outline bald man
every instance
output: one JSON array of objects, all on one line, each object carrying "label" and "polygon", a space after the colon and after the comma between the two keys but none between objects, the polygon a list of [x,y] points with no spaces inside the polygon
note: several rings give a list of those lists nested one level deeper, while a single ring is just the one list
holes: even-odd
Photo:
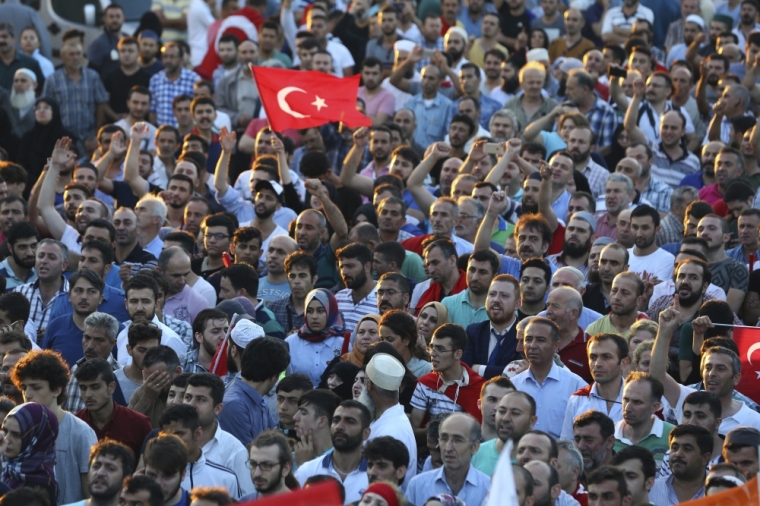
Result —
[{"label": "bald man", "polygon": [[534,460],[527,463],[523,466],[525,470],[529,472],[533,478],[533,490],[534,506],[550,506],[554,505],[562,491],[557,470],[553,467],[542,461]]},{"label": "bald man", "polygon": [[298,245],[293,239],[286,235],[278,235],[273,237],[268,241],[268,245],[265,249],[267,274],[259,280],[258,298],[266,302],[272,301],[289,296],[291,292],[284,266],[285,258],[298,249]]},{"label": "bald man", "polygon": [[582,297],[578,290],[565,286],[561,286],[551,289],[547,301],[546,317],[556,323],[559,328],[559,340],[557,348],[562,361],[570,371],[576,374],[589,384],[592,380],[586,355],[586,333],[579,325],[579,317],[584,310]]}]

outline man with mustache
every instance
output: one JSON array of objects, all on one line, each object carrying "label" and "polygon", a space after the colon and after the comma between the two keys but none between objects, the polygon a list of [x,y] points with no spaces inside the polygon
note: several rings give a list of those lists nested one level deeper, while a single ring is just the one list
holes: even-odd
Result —
[{"label": "man with mustache", "polygon": [[515,459],[517,455],[517,444],[526,432],[532,430],[537,421],[537,411],[536,402],[530,394],[522,391],[511,391],[504,395],[499,402],[495,415],[495,421],[497,437],[481,444],[479,449],[473,457],[472,462],[473,467],[489,476],[493,475],[497,462],[506,442],[511,440],[513,444],[511,459]]},{"label": "man with mustache", "polygon": [[619,243],[611,243],[603,246],[597,262],[597,274],[600,282],[587,286],[583,296],[584,306],[605,315],[610,309],[610,295],[612,288],[612,284],[616,276],[621,273],[628,270],[628,262],[629,254],[626,248]]},{"label": "man with mustache", "polygon": [[[41,85],[46,81],[39,65],[34,58],[17,49],[15,30],[23,28],[13,24],[9,22],[7,17],[3,16],[4,22],[0,23],[0,58],[3,62],[3,68],[0,72],[0,86],[8,91],[12,90],[15,74],[18,69],[26,69],[35,75],[35,81]],[[47,33],[43,29],[41,33]]]},{"label": "man with mustache", "polygon": [[521,297],[520,284],[513,276],[506,274],[496,275],[491,282],[486,294],[485,303],[486,320],[466,326],[468,341],[462,360],[469,365],[476,372],[486,380],[500,375],[506,366],[517,358],[516,321],[516,311],[521,305]]},{"label": "man with mustache", "polygon": [[10,95],[11,107],[11,118],[14,128],[14,134],[20,137],[34,126],[35,122],[34,110],[37,85],[37,78],[33,71],[26,68],[20,68],[14,73],[13,84]]},{"label": "man with mustache", "polygon": [[93,446],[89,458],[89,469],[87,473],[87,488],[90,498],[82,503],[83,506],[118,506],[124,478],[131,476],[135,466],[135,458],[133,453],[127,446],[112,440],[98,442]]},{"label": "man with mustache", "polygon": [[411,305],[415,314],[427,303],[433,301],[441,302],[445,296],[458,294],[467,288],[467,277],[464,271],[457,267],[457,249],[450,240],[441,238],[433,240],[424,247],[423,256],[429,280],[416,285],[413,291]]},{"label": "man with mustache", "polygon": [[567,139],[567,151],[571,157],[574,164],[574,169],[585,176],[588,181],[592,195],[597,198],[604,193],[606,180],[609,175],[609,171],[591,159],[591,152],[594,150],[596,133],[588,126],[578,126],[571,130]]},{"label": "man with mustache", "polygon": [[402,442],[409,451],[409,458],[405,480],[410,480],[416,475],[417,449],[414,432],[409,419],[404,412],[404,408],[399,402],[399,388],[404,376],[405,368],[403,364],[389,354],[379,353],[372,357],[366,367],[366,374],[365,385],[359,400],[363,404],[367,407],[372,415],[371,431],[368,441],[383,436],[390,436]]},{"label": "man with mustache", "polygon": [[532,319],[525,329],[523,340],[523,352],[529,364],[529,368],[513,377],[512,381],[517,390],[531,395],[536,401],[538,419],[532,428],[545,431],[555,438],[559,438],[562,427],[560,420],[564,419],[568,401],[573,393],[587,385],[584,380],[568,368],[559,368],[554,361],[554,355],[558,348],[560,332],[556,323],[544,318],[538,317]]},{"label": "man with mustache", "polygon": [[631,325],[641,317],[637,309],[642,303],[644,298],[645,284],[638,276],[628,271],[617,274],[613,280],[609,294],[611,312],[607,314],[587,327],[587,333],[591,335],[606,333],[618,334],[624,338],[628,337]]},{"label": "man with mustache", "polygon": [[704,496],[704,486],[706,474],[706,465],[710,460],[713,447],[713,437],[706,428],[689,424],[685,424],[674,427],[669,436],[669,465],[672,475],[657,478],[649,494],[651,501],[655,504],[679,503],[691,501]]},{"label": "man with mustache", "polygon": [[715,158],[715,183],[700,189],[699,194],[699,199],[714,205],[722,199],[726,188],[729,183],[743,175],[744,171],[744,156],[737,150],[728,146],[724,146],[720,150]]},{"label": "man with mustache", "polygon": [[6,279],[6,290],[9,291],[20,285],[33,282],[37,279],[37,274],[34,268],[36,248],[40,238],[37,228],[31,223],[25,221],[13,225],[8,232],[6,242],[10,251],[11,255],[0,263],[0,274]]},{"label": "man with mustache", "polygon": [[410,284],[408,279],[402,273],[391,271],[381,275],[377,283],[376,297],[378,313],[382,315],[387,311],[395,309],[407,310],[410,298]]},{"label": "man with mustache", "polygon": [[467,289],[457,294],[444,298],[441,302],[449,310],[449,321],[466,328],[471,324],[488,319],[485,308],[486,297],[492,279],[498,272],[500,264],[497,256],[491,251],[484,250],[473,253],[468,260],[466,276]]},{"label": "man with mustache", "polygon": [[521,304],[517,311],[517,317],[519,322],[527,317],[537,315],[546,308],[545,297],[550,285],[552,274],[551,269],[546,260],[539,258],[529,258],[521,263],[520,284]]},{"label": "man with mustache", "polygon": [[336,294],[339,310],[342,315],[345,327],[352,330],[365,315],[375,313],[377,306],[376,284],[372,277],[372,254],[366,246],[358,243],[354,243],[337,250],[336,255],[341,277],[345,288]]},{"label": "man with mustache", "polygon": [[596,219],[589,213],[585,211],[575,213],[569,220],[565,232],[565,239],[562,253],[548,256],[547,261],[551,263],[558,269],[565,266],[570,266],[575,267],[585,274],[588,272],[588,259],[596,225]]},{"label": "man with mustache", "polygon": [[725,145],[719,141],[711,141],[702,147],[700,160],[701,162],[701,171],[685,176],[681,181],[679,186],[691,186],[699,190],[706,186],[709,186],[715,183],[715,161],[719,152]]},{"label": "man with mustache", "polygon": [[747,269],[743,262],[739,262],[727,256],[725,249],[725,244],[730,238],[727,221],[713,214],[708,214],[700,220],[697,230],[697,236],[708,242],[708,263],[716,285],[723,289],[726,294],[726,300],[735,314],[739,312],[748,288],[748,282]]},{"label": "man with mustache", "polygon": [[330,432],[333,448],[326,455],[322,455],[301,465],[294,475],[299,483],[305,483],[308,478],[318,474],[326,474],[334,477],[342,482],[346,493],[345,499],[347,504],[361,499],[361,495],[368,485],[368,478],[365,470],[367,463],[362,454],[363,444],[370,436],[370,428],[371,418],[370,413],[365,405],[357,401],[348,400],[342,402],[335,411],[330,422]]}]

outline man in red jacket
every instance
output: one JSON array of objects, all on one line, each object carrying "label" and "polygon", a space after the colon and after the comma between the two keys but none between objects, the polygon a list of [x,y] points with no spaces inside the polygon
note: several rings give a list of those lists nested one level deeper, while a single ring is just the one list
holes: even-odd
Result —
[{"label": "man in red jacket", "polygon": [[423,253],[423,258],[429,279],[416,285],[413,292],[410,306],[416,316],[425,304],[432,301],[440,302],[444,297],[457,294],[467,289],[467,278],[464,271],[457,267],[457,251],[453,243],[449,239],[439,238],[426,243]]}]

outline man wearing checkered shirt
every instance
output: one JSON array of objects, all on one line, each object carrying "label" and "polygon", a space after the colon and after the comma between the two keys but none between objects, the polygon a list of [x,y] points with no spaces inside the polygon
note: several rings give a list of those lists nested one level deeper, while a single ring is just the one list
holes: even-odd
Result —
[{"label": "man wearing checkered shirt", "polygon": [[155,125],[169,125],[177,127],[178,123],[173,114],[172,103],[174,98],[183,94],[193,96],[193,84],[202,79],[196,73],[183,67],[182,63],[184,54],[182,47],[177,43],[169,42],[162,49],[164,69],[151,77],[149,86],[152,97],[150,109],[150,122]]},{"label": "man wearing checkered shirt", "polygon": [[654,161],[652,148],[648,144],[642,143],[636,143],[629,146],[626,150],[626,156],[634,159],[641,165],[641,174],[635,181],[635,187],[640,193],[642,198],[650,202],[655,209],[662,214],[668,213],[671,207],[671,196],[674,190],[670,186],[659,179],[651,173],[652,165]]},{"label": "man wearing checkered shirt", "polygon": [[590,123],[591,129],[596,135],[596,151],[605,156],[610,152],[615,130],[618,124],[618,118],[612,107],[595,93],[595,82],[589,73],[583,69],[574,69],[570,71],[566,86],[566,98],[577,105],[579,111],[585,115]]}]

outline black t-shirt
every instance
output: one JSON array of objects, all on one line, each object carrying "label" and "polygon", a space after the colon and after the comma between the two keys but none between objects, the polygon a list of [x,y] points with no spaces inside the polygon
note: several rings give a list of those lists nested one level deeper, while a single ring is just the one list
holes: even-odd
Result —
[{"label": "black t-shirt", "polygon": [[[219,268],[210,270],[202,270],[203,266],[203,261],[205,257],[200,258],[193,258],[191,261],[191,268],[194,273],[202,277],[207,280],[213,275],[223,270],[224,266]],[[218,281],[216,285],[212,283],[218,294],[219,290]],[[215,279],[220,280],[220,275]]]},{"label": "black t-shirt", "polygon": [[118,114],[124,114],[128,113],[127,102],[129,90],[134,86],[140,86],[149,87],[150,75],[142,69],[131,75],[127,76],[120,67],[105,76],[103,82],[105,88],[109,94],[109,104],[112,110]]},{"label": "black t-shirt", "polygon": [[353,15],[346,13],[334,28],[331,33],[342,41],[351,54],[355,62],[355,71],[359,68],[360,63],[364,60],[366,49],[366,45],[369,39],[369,26],[362,28],[356,26],[355,19]]},{"label": "black t-shirt", "polygon": [[501,31],[505,36],[516,38],[518,34],[524,30],[528,33],[533,18],[527,10],[522,15],[516,16],[510,14],[509,6],[509,2],[504,2],[499,10],[500,24]]},{"label": "black t-shirt", "polygon": [[[139,199],[134,194],[128,183],[124,181],[113,181],[113,191],[109,194],[115,199],[114,208],[118,209],[118,208],[123,207],[134,208]],[[162,189],[150,183],[149,184],[149,193],[159,193]]]},{"label": "black t-shirt", "polygon": [[582,297],[584,306],[603,315],[610,313],[610,307],[602,292],[601,287],[602,287],[601,283],[597,283],[588,286]]}]

